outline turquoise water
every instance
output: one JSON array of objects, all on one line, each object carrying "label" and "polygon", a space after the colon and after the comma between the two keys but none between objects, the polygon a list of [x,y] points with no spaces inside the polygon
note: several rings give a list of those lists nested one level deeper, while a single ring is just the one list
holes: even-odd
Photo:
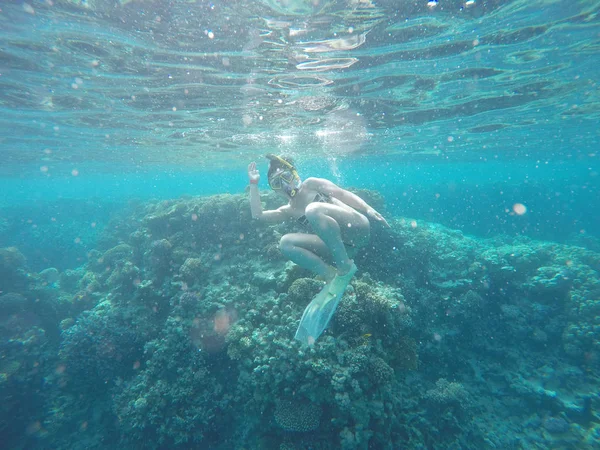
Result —
[{"label": "turquoise water", "polygon": [[[600,253],[600,94],[600,1],[458,1],[338,0],[19,0],[0,3],[0,440],[9,448],[388,449],[599,448]],[[392,227],[385,228],[371,218],[371,240],[353,257],[359,269],[328,329],[310,350],[292,340],[304,308],[322,287],[312,273],[287,261],[277,249],[280,236],[307,231],[290,222],[272,226],[256,224],[249,214],[247,165],[257,161],[264,208],[275,209],[283,204],[267,185],[268,152],[294,157],[300,177],[321,177],[357,194],[384,215]]]}]

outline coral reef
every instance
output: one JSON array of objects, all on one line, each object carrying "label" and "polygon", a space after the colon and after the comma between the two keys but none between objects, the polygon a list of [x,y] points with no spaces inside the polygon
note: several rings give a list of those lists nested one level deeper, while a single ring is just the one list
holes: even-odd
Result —
[{"label": "coral reef", "polygon": [[[516,237],[472,238],[454,230],[410,219],[390,219],[391,229],[374,226],[370,245],[354,257],[359,269],[328,328],[313,348],[303,348],[293,337],[303,310],[324,284],[280,257],[277,246],[280,236],[296,229],[292,222],[269,227],[252,222],[245,195],[220,196],[139,203],[113,217],[84,264],[74,269],[49,268],[29,273],[25,258],[17,248],[0,249],[0,367],[1,423],[7,445],[17,448],[61,448],[368,449],[596,448],[600,440],[598,406],[600,331],[600,254],[589,249]],[[263,198],[270,208],[277,203],[274,194]]]}]

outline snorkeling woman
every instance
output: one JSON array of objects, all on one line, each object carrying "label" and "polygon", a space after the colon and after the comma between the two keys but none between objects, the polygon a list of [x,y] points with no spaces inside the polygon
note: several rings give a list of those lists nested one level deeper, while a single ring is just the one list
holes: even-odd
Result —
[{"label": "snorkeling woman", "polygon": [[295,338],[306,344],[312,345],[324,330],[334,312],[357,268],[351,258],[369,241],[370,231],[370,219],[389,227],[387,220],[358,196],[325,179],[312,177],[302,181],[298,174],[293,160],[287,156],[265,155],[270,161],[267,177],[269,186],[289,203],[275,210],[263,211],[258,186],[260,175],[255,162],[250,163],[248,167],[251,212],[254,219],[268,223],[280,223],[290,219],[310,228],[308,233],[289,233],[281,237],[280,250],[288,259],[302,267],[311,271],[327,281],[327,285],[314,298],[305,310]]}]

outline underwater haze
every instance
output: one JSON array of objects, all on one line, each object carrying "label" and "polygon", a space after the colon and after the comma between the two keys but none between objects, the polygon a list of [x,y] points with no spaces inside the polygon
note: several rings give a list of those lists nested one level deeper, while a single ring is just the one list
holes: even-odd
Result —
[{"label": "underwater haze", "polygon": [[600,449],[600,0],[8,0],[0,2],[0,447],[10,449],[405,450]]}]

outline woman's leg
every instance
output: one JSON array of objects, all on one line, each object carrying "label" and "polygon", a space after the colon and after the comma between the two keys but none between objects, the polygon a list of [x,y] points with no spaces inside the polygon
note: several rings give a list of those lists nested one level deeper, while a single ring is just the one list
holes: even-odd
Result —
[{"label": "woman's leg", "polygon": [[353,262],[348,256],[346,249],[345,244],[351,244],[357,246],[361,246],[369,239],[370,229],[370,225],[368,219],[363,215],[353,210],[349,210],[333,204],[316,202],[308,205],[305,211],[306,216],[314,231],[318,236],[326,245],[331,254],[339,275],[343,275],[351,269]]},{"label": "woman's leg", "polygon": [[331,254],[326,244],[317,235],[300,233],[291,233],[285,235],[281,238],[279,247],[283,255],[293,262],[304,268],[313,272],[327,280],[329,280],[335,276],[335,271],[327,261],[331,261]]}]

